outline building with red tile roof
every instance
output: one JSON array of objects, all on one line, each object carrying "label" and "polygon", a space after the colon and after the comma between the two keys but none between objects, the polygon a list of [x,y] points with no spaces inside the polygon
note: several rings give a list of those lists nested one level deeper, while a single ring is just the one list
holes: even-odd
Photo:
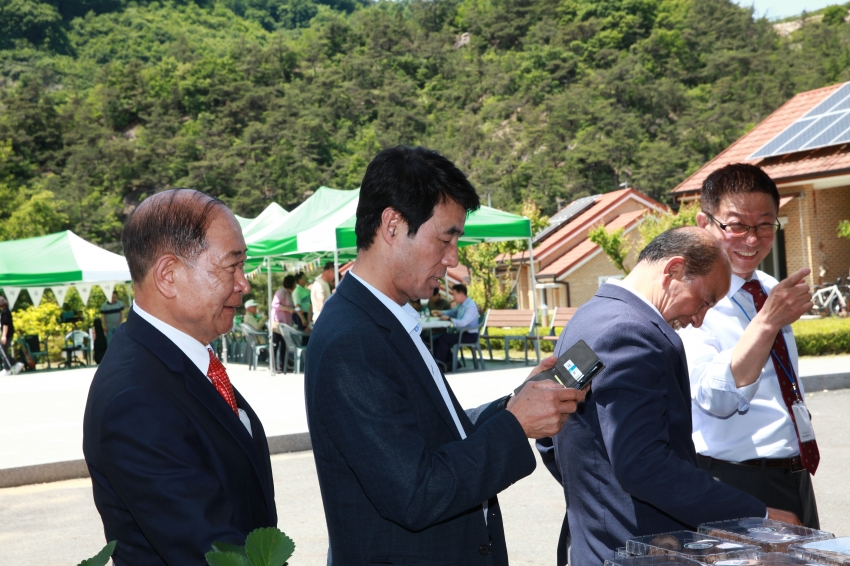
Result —
[{"label": "building with red tile roof", "polygon": [[[536,278],[541,300],[550,313],[557,306],[580,306],[594,295],[600,284],[608,277],[619,277],[624,274],[616,268],[601,248],[588,239],[588,232],[600,224],[610,231],[622,228],[630,240],[637,234],[632,232],[645,214],[666,212],[668,207],[632,188],[577,199],[551,218],[549,227],[535,236],[533,252]],[[518,308],[523,309],[532,308],[530,269],[528,265],[529,255],[527,251],[510,257],[500,257],[504,265],[501,269],[502,274],[511,265],[512,278],[517,286]],[[633,265],[635,257],[630,257]]]},{"label": "building with red tile roof", "polygon": [[850,143],[841,143],[815,148],[788,152],[761,158],[752,158],[754,154],[809,113],[817,114],[819,105],[835,93],[837,99],[843,97],[842,88],[850,89],[842,83],[797,94],[751,130],[695,172],[671,192],[678,201],[698,200],[702,182],[712,172],[730,163],[751,163],[761,167],[777,184],[781,196],[779,218],[782,228],[778,234],[773,252],[764,262],[762,269],[780,279],[804,266],[812,267],[814,273],[809,282],[815,284],[847,276],[850,269],[850,241],[838,237],[836,231],[839,221],[850,218]]}]

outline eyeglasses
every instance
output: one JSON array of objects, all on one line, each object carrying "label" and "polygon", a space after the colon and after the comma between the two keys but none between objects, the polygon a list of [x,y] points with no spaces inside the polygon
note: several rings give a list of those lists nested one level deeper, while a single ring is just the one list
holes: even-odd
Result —
[{"label": "eyeglasses", "polygon": [[728,233],[733,237],[742,237],[748,234],[751,229],[754,230],[756,237],[761,238],[766,238],[775,234],[780,229],[780,224],[778,221],[774,223],[763,223],[756,226],[751,226],[736,222],[730,223],[724,223],[719,221],[710,214],[706,212],[706,216],[712,221],[716,223],[723,231]]}]

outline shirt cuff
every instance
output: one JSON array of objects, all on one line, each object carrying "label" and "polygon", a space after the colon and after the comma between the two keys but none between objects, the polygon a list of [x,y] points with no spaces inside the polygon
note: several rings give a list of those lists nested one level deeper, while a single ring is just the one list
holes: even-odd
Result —
[{"label": "shirt cuff", "polygon": [[731,364],[732,350],[727,350],[718,354],[712,361],[707,364],[704,374],[709,388],[713,390],[736,394],[738,401],[738,412],[744,412],[748,410],[750,401],[753,399],[758,389],[759,382],[761,375],[753,384],[738,388],[731,370]]}]

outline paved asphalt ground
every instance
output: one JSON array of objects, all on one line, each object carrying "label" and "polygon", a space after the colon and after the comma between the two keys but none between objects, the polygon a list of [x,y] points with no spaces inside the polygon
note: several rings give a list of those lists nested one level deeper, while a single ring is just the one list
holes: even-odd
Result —
[{"label": "paved asphalt ground", "polygon": [[[0,564],[22,566],[49,564],[72,565],[95,554],[104,544],[101,523],[92,501],[90,481],[80,479],[46,484],[0,489]],[[554,561],[556,544],[564,509],[562,491],[541,464],[533,474],[500,494],[512,565],[551,565]],[[822,527],[839,535],[850,535],[850,494],[846,471],[850,468],[850,417],[846,409],[850,404],[850,389],[828,392],[808,392],[809,406],[813,415],[823,460],[815,480]],[[297,546],[291,565],[325,565],[327,537],[312,452],[272,456],[280,528],[294,539]]]}]

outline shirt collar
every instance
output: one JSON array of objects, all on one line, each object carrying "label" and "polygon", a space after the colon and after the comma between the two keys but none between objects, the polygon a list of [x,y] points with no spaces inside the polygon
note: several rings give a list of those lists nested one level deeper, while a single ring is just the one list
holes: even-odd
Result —
[{"label": "shirt collar", "polygon": [[210,360],[208,351],[208,346],[205,346],[194,338],[146,312],[139,305],[135,300],[132,308],[136,313],[162,333],[180,349],[204,375],[208,374]]},{"label": "shirt collar", "polygon": [[383,293],[374,287],[356,274],[353,270],[349,270],[349,274],[353,276],[371,292],[398,320],[404,328],[406,332],[410,333],[414,331],[418,334],[422,331],[418,320],[419,316],[415,309],[407,303],[403,306],[396,303]]},{"label": "shirt collar", "polygon": [[608,279],[606,283],[614,285],[624,289],[630,292],[649,306],[663,319],[663,317],[660,312],[658,308],[645,297],[639,293],[634,290],[625,280]]},{"label": "shirt collar", "polygon": [[743,285],[749,281],[759,281],[760,285],[762,282],[759,277],[759,273],[756,269],[750,279],[746,280],[737,275],[732,274],[729,292],[727,293],[727,297],[732,297],[741,289]]}]

